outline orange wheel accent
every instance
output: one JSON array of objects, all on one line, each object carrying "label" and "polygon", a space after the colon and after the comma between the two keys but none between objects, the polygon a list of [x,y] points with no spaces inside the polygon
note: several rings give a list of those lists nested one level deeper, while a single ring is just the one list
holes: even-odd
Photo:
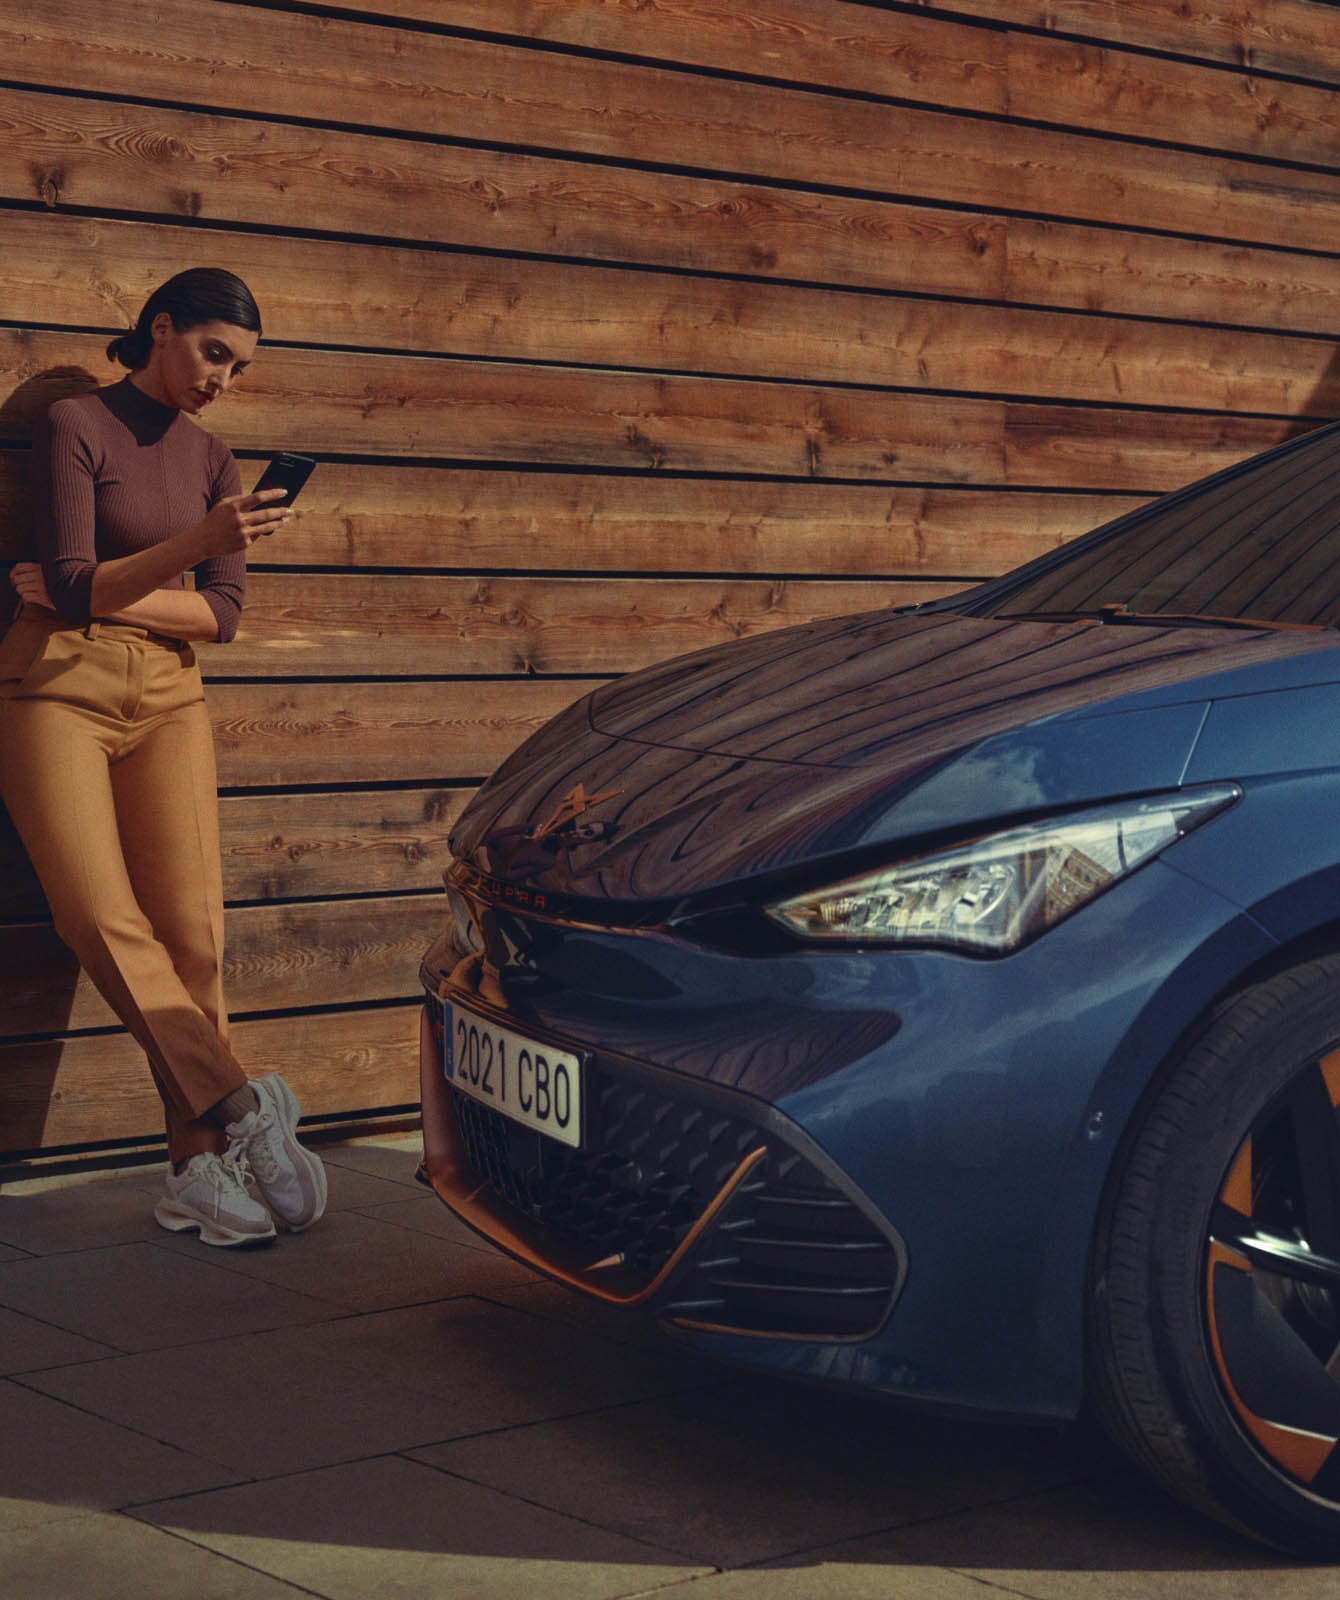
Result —
[{"label": "orange wheel accent", "polygon": [[1220,1196],[1222,1202],[1246,1218],[1252,1215],[1252,1141],[1250,1135],[1244,1142],[1231,1167]]},{"label": "orange wheel accent", "polygon": [[1340,1108],[1340,1051],[1336,1051],[1323,1058],[1319,1065],[1331,1099],[1332,1105]]},{"label": "orange wheel accent", "polygon": [[[1320,1472],[1337,1444],[1336,1438],[1282,1426],[1264,1419],[1249,1409],[1241,1398],[1228,1373],[1220,1341],[1215,1314],[1215,1273],[1219,1267],[1249,1273],[1253,1270],[1250,1260],[1216,1241],[1211,1241],[1208,1252],[1206,1301],[1211,1343],[1220,1380],[1243,1424],[1262,1449],[1276,1464],[1304,1483],[1310,1483]],[[1242,1161],[1240,1155],[1234,1164],[1234,1173]],[[1224,1203],[1232,1203],[1227,1197],[1227,1184]]]}]

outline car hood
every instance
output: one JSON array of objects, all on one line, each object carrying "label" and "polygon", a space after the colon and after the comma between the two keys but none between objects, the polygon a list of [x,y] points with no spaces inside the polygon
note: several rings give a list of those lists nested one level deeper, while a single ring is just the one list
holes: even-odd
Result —
[{"label": "car hood", "polygon": [[1335,635],[1222,628],[1025,621],[883,611],[794,628],[676,659],[605,686],[555,719],[510,757],[467,807],[450,842],[459,862],[528,892],[635,902],[664,901],[807,862],[969,828],[977,821],[1178,785],[1204,715],[1205,679],[1336,647]]}]

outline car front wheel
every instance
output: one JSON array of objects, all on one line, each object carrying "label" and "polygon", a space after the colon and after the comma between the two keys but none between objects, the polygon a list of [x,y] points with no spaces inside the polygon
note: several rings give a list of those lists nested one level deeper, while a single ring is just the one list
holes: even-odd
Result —
[{"label": "car front wheel", "polygon": [[1334,1558],[1340,1554],[1340,1036],[1340,955],[1326,955],[1275,974],[1223,1003],[1157,1082],[1126,1133],[1105,1198],[1093,1249],[1089,1326],[1090,1392],[1100,1418],[1128,1452],[1179,1497],[1244,1531],[1296,1554]]}]

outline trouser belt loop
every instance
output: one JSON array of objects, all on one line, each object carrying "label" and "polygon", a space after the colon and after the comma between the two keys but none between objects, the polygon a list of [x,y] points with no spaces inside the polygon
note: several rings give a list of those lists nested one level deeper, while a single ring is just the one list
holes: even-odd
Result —
[{"label": "trouser belt loop", "polygon": [[84,636],[90,640],[95,640],[99,635],[101,624],[97,621],[92,621],[84,630]]}]

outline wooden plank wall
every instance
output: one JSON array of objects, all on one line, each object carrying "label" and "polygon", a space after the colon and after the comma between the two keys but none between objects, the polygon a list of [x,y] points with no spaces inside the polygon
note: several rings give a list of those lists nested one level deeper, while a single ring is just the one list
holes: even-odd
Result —
[{"label": "wooden plank wall", "polygon": [[[232,0],[0,0],[0,558],[24,552],[30,423],[52,396],[111,377],[101,349],[163,275],[211,261],[243,271],[265,310],[267,342],[241,393],[209,420],[244,458],[293,447],[323,461],[290,527],[257,555],[242,634],[206,655],[224,789],[231,997],[239,1049],[257,1072],[282,1066],[313,1113],[333,1119],[413,1102],[416,960],[434,928],[448,826],[471,788],[527,731],[595,682],[673,653],[809,617],[928,597],[1017,563],[1129,506],[1340,412],[1339,11],[1320,0],[941,0],[933,6],[825,0]],[[152,1139],[158,1112],[138,1055],[60,950],[14,838],[0,828],[0,1154]]]}]

